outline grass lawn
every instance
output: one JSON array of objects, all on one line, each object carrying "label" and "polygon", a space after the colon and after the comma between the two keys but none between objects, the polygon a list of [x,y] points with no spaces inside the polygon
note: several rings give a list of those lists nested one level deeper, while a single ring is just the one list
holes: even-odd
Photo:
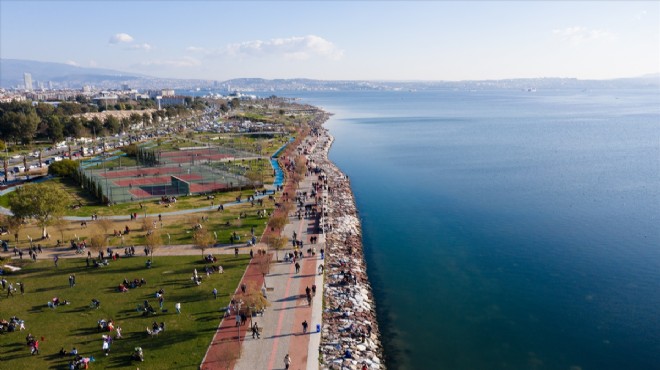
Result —
[{"label": "grass lawn", "polygon": [[[208,277],[202,273],[204,265],[201,256],[160,257],[156,254],[152,269],[145,269],[145,257],[132,257],[110,262],[109,266],[98,268],[86,268],[85,259],[60,259],[58,269],[54,268],[52,260],[26,264],[20,272],[5,276],[8,282],[25,282],[25,294],[7,298],[5,293],[0,296],[0,320],[16,316],[25,321],[26,331],[0,334],[0,367],[8,369],[66,369],[71,357],[60,358],[57,353],[63,346],[68,352],[75,346],[83,357],[93,356],[95,360],[89,368],[136,369],[198,369],[221,318],[220,308],[227,306],[249,261],[249,256],[218,255],[218,264],[224,267],[224,274],[212,274]],[[112,319],[122,330],[122,338],[113,341],[109,356],[103,356],[101,335],[109,333],[97,331],[97,321]],[[135,309],[147,299],[157,309],[158,303],[154,293],[161,288],[165,290],[164,307],[168,312],[145,317]],[[116,288],[125,278],[129,280],[145,278],[148,284],[119,294]],[[31,332],[40,342],[40,354],[32,357],[24,339]],[[150,337],[145,330],[155,321],[165,323],[166,330],[156,337]],[[137,345],[144,349],[145,361],[140,363],[131,362],[130,356]],[[55,296],[72,303],[52,310],[46,304]],[[203,278],[201,286],[194,285],[190,278],[195,267]],[[100,309],[89,308],[92,297],[101,300]],[[69,274],[76,274],[76,287],[70,288],[68,282]],[[177,315],[174,308],[175,302],[181,302],[182,313]],[[214,300],[211,292],[214,287],[219,291],[218,299]]]},{"label": "grass lawn", "polygon": [[[257,238],[263,233],[268,219],[264,217],[257,217],[257,209],[265,209],[269,212],[273,212],[273,201],[264,202],[264,207],[253,207],[248,203],[225,208],[223,212],[213,211],[179,215],[168,215],[163,211],[162,224],[157,217],[148,217],[149,223],[156,221],[156,225],[161,231],[163,245],[194,244],[192,229],[193,225],[200,223],[212,233],[216,232],[218,243],[230,244],[230,235],[235,232],[240,236],[239,243],[245,243],[251,235],[251,231],[253,227]],[[88,227],[82,228],[79,221],[69,221],[60,228],[56,226],[47,227],[51,236],[51,240],[36,240],[41,234],[41,229],[33,222],[20,229],[18,248],[26,248],[30,246],[28,236],[34,237],[35,242],[45,247],[55,246],[57,239],[64,240],[67,244],[70,239],[89,240],[92,235],[99,234],[111,235],[114,230],[123,230],[127,225],[132,232],[124,236],[123,246],[143,245],[146,232],[144,228],[144,214],[137,206],[138,219],[133,221],[128,219],[112,221],[107,230],[103,230],[99,222],[95,221],[88,221]],[[108,242],[112,247],[122,246],[121,237],[109,236]],[[10,241],[11,248],[15,244],[12,235],[4,235],[2,239]],[[201,217],[208,217],[207,221],[201,221]],[[238,218],[242,212],[244,217]],[[171,238],[166,238],[169,233]]]}]

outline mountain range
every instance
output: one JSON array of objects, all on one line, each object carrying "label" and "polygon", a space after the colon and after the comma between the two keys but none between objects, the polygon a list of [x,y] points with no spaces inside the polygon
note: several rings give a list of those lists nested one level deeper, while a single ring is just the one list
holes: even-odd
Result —
[{"label": "mountain range", "polygon": [[13,59],[0,59],[0,87],[22,89],[24,85],[24,73],[31,73],[34,89],[38,88],[40,83],[47,88],[51,82],[54,88],[80,88],[86,85],[107,89],[116,89],[126,84],[133,88],[145,89],[154,88],[195,89],[193,88],[251,91],[262,91],[333,90],[337,91],[352,90],[418,90],[444,88],[463,89],[508,88],[522,89],[536,88],[580,88],[660,86],[660,74],[653,74],[636,77],[607,80],[581,80],[573,78],[531,78],[471,81],[338,81],[306,79],[280,79],[238,78],[220,82],[212,80],[160,78],[134,73],[107,69],[83,67],[60,63]]}]

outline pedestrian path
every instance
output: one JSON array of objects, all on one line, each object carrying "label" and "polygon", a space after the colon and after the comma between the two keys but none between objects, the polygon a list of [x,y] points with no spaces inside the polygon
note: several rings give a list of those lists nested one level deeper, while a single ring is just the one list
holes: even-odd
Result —
[{"label": "pedestrian path", "polygon": [[[289,244],[289,248],[278,252],[280,261],[273,261],[263,283],[268,287],[267,298],[272,305],[262,315],[251,318],[262,330],[259,338],[253,338],[250,330],[236,329],[234,316],[226,317],[221,324],[201,368],[210,369],[232,355],[228,355],[226,351],[239,351],[229,343],[241,341],[240,356],[233,367],[235,370],[278,369],[284,368],[284,357],[288,353],[291,359],[290,369],[318,369],[319,365],[318,355],[321,333],[316,329],[321,327],[323,286],[323,275],[318,273],[319,267],[323,262],[320,252],[325,242],[324,235],[318,233],[318,218],[290,215],[288,224],[284,227],[282,235],[292,239],[295,231],[296,239],[304,242],[301,249],[304,253],[304,258],[296,260],[300,266],[300,271],[296,272],[296,263],[284,261],[285,254],[294,252],[293,244]],[[298,192],[311,194],[312,184],[316,179],[311,175],[305,177],[299,184]],[[306,290],[316,285],[316,291],[309,306]],[[249,267],[242,283],[256,280]],[[311,206],[315,204],[316,198],[309,197],[303,200],[303,204]],[[309,329],[304,333],[302,324],[306,321]],[[316,238],[316,244],[309,243],[312,237]],[[315,251],[314,255],[307,254],[307,249]],[[275,252],[268,256],[276,260]],[[240,291],[235,298],[240,299]],[[320,194],[317,199],[323,199]]]}]

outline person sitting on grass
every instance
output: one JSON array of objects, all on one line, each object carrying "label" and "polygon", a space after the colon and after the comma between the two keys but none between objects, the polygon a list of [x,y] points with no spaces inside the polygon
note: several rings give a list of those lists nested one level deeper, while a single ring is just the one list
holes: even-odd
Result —
[{"label": "person sitting on grass", "polygon": [[142,348],[140,347],[135,347],[134,352],[131,357],[132,360],[139,361],[144,361],[144,357]]}]

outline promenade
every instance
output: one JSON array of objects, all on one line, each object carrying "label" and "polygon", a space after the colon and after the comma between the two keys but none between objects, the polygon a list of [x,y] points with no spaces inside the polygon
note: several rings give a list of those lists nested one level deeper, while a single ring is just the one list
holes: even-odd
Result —
[{"label": "promenade", "polygon": [[[291,361],[290,369],[319,369],[319,357],[320,331],[322,316],[323,274],[319,274],[319,266],[324,262],[320,252],[325,242],[324,234],[319,233],[318,217],[299,217],[295,215],[289,215],[289,222],[281,233],[291,241],[295,232],[296,239],[304,243],[301,249],[304,253],[304,258],[296,260],[300,265],[300,271],[296,273],[295,263],[283,261],[285,254],[294,252],[293,245],[290,241],[287,248],[276,252],[271,250],[268,257],[274,260],[270,267],[270,271],[265,277],[265,284],[267,288],[267,298],[272,305],[260,316],[253,317],[251,321],[237,329],[234,315],[225,318],[219,327],[202,365],[202,369],[214,369],[226,364],[228,360],[239,356],[228,351],[240,351],[240,356],[233,367],[237,370],[270,369],[284,369],[284,355],[289,354]],[[316,199],[323,199],[324,192],[314,198],[310,197],[316,177],[310,174],[301,180],[297,191],[304,212],[305,206],[313,207],[316,203]],[[264,278],[259,269],[259,259],[263,256],[256,256],[243,277],[241,284],[264,284]],[[253,338],[249,326],[255,323],[261,328],[260,338]],[[313,285],[317,287],[310,306],[306,298],[306,289],[312,289]],[[303,321],[308,323],[307,333],[303,332]],[[241,292],[237,289],[235,299],[240,300]],[[314,255],[307,254],[308,249],[315,251]],[[302,196],[303,192],[309,194],[306,198]],[[315,243],[311,243],[312,237],[316,237]],[[241,349],[236,346],[240,339]],[[288,196],[295,197],[295,193]]]}]

